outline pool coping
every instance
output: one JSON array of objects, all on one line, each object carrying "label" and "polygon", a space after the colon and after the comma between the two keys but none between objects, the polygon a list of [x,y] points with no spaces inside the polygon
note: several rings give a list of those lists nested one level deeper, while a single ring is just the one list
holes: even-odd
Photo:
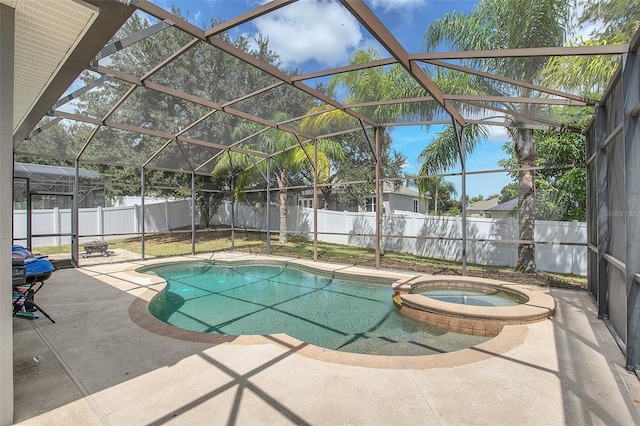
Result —
[{"label": "pool coping", "polygon": [[[104,282],[119,288],[130,286],[129,292],[137,297],[129,307],[129,315],[133,322],[147,331],[173,339],[214,344],[250,345],[255,344],[272,344],[290,349],[295,349],[296,354],[320,361],[344,365],[389,369],[418,369],[445,368],[471,364],[499,356],[523,344],[528,334],[528,327],[524,325],[506,325],[498,335],[478,345],[453,352],[427,355],[405,356],[372,355],[343,352],[312,345],[285,334],[253,335],[234,336],[208,334],[185,330],[165,323],[153,316],[148,309],[148,304],[152,298],[165,288],[167,282],[160,277],[137,272],[141,267],[164,263],[173,263],[200,260],[213,260],[226,264],[266,263],[279,264],[286,264],[338,277],[356,279],[366,277],[378,282],[383,281],[389,284],[399,281],[411,281],[428,275],[370,268],[361,266],[324,262],[316,262],[304,259],[271,257],[256,255],[240,255],[225,253],[229,256],[200,255],[153,259],[145,261],[114,264],[109,268],[103,266],[86,269],[86,273]],[[105,273],[104,269],[113,269],[113,271]]]},{"label": "pool coping", "polygon": [[[540,321],[553,316],[556,308],[556,301],[550,296],[540,291],[533,291],[527,286],[509,282],[477,277],[441,275],[419,277],[409,280],[400,280],[393,283],[394,302],[401,312],[409,317],[426,324],[451,331],[483,336],[493,336],[498,335],[504,326],[526,324]],[[435,299],[421,294],[412,293],[416,288],[430,285],[441,287],[468,288],[480,288],[489,287],[526,298],[524,303],[511,306],[482,306],[458,304]]]}]

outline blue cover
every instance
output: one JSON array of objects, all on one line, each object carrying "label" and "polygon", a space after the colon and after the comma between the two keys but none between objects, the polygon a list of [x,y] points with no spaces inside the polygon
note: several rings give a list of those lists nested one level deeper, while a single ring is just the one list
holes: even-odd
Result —
[{"label": "blue cover", "polygon": [[55,268],[47,258],[42,256],[33,256],[33,254],[25,248],[21,246],[13,245],[12,248],[12,258],[20,259],[24,259],[25,274],[26,278],[39,277],[46,279]]},{"label": "blue cover", "polygon": [[39,258],[33,257],[25,260],[25,275],[28,279],[31,275],[32,276],[40,275],[52,272],[55,269],[49,260],[45,258]]}]

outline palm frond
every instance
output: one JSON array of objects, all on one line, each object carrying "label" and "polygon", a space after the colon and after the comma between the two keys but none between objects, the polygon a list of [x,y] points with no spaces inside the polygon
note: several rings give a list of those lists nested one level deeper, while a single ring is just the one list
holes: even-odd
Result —
[{"label": "palm frond", "polygon": [[313,115],[302,120],[299,128],[303,131],[315,134],[322,132],[330,132],[346,126],[353,123],[354,118],[345,112],[336,109],[329,104],[324,105],[312,108],[308,113]]},{"label": "palm frond", "polygon": [[[452,126],[448,126],[442,131],[436,134],[427,147],[418,155],[418,163],[421,164],[419,175],[426,175],[444,172],[458,164],[460,157],[458,143],[454,130]],[[475,124],[469,124],[465,126],[465,134],[466,150],[467,154],[471,154],[475,149],[479,143],[486,139],[487,131],[485,127]]]}]

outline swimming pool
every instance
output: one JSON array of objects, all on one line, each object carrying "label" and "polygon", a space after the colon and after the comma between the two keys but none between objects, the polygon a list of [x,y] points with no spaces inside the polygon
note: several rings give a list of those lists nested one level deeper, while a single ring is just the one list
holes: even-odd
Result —
[{"label": "swimming pool", "polygon": [[155,265],[142,268],[137,272],[158,275],[167,281],[166,288],[149,303],[149,312],[161,321],[183,329],[206,333],[236,335],[256,335],[284,333],[310,344],[346,352],[382,355],[422,355],[455,351],[482,343],[487,337],[466,335],[442,330],[418,322],[399,313],[393,304],[390,283],[386,285],[340,279],[313,274],[296,268],[277,265],[225,265],[208,261],[198,261]]}]

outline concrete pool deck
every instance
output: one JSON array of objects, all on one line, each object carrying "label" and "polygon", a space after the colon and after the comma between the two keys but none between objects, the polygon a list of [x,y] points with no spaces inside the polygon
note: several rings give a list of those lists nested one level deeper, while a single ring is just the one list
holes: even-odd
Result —
[{"label": "concrete pool deck", "polygon": [[[283,335],[234,337],[210,336],[200,341],[178,332],[173,333],[140,313],[149,298],[165,285],[159,278],[132,273],[133,269],[158,262],[211,258],[199,256],[99,265],[55,271],[35,300],[57,321],[54,325],[44,318],[33,321],[14,317],[14,339],[15,423],[36,425],[241,424],[352,424],[356,425],[477,424],[640,424],[640,381],[624,369],[624,357],[602,320],[598,320],[588,293],[559,289],[536,289],[550,293],[558,303],[554,318],[527,325],[509,326],[498,337],[479,346],[454,353],[414,357],[366,357],[323,350]],[[380,276],[380,270],[329,265],[344,272],[351,269]],[[399,279],[418,274],[395,273]],[[216,259],[230,256],[215,254]]]}]

